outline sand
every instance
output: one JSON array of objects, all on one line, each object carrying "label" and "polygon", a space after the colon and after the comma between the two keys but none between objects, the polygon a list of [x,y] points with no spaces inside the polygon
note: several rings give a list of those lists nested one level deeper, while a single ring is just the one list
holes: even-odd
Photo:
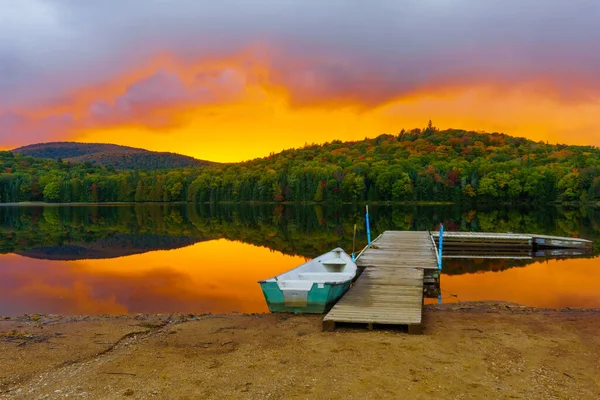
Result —
[{"label": "sand", "polygon": [[543,310],[498,303],[427,306],[424,312],[424,335],[410,335],[400,330],[378,329],[371,331],[361,327],[343,327],[331,333],[321,331],[321,316],[276,314],[235,315],[148,315],[126,316],[26,316],[0,319],[0,399],[60,399],[69,398],[108,399],[353,399],[600,399],[600,310]]}]

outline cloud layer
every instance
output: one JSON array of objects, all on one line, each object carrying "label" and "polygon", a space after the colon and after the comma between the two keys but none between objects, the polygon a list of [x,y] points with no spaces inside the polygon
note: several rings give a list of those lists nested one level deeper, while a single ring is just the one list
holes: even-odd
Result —
[{"label": "cloud layer", "polygon": [[[136,127],[130,135],[140,135],[142,128],[173,134],[196,125],[213,125],[197,120],[236,109],[254,104],[258,113],[269,109],[273,126],[267,130],[284,134],[290,130],[280,111],[306,116],[307,110],[353,110],[356,119],[371,114],[366,132],[347,134],[342,128],[335,133],[341,138],[372,136],[393,125],[375,116],[382,107],[420,103],[422,109],[430,97],[445,100],[427,114],[443,123],[451,110],[457,111],[456,99],[485,91],[491,108],[497,108],[505,98],[516,107],[539,101],[545,104],[545,110],[571,115],[573,110],[599,106],[600,96],[600,55],[594,38],[600,37],[600,4],[592,0],[581,0],[567,5],[559,0],[484,2],[473,0],[383,0],[379,2],[274,0],[205,2],[189,0],[169,1],[108,0],[96,3],[61,0],[0,0],[0,135],[0,147],[59,138],[101,138],[98,129]],[[533,138],[562,138],[564,126],[555,127],[533,119],[515,124],[498,124],[481,103],[470,115],[466,107],[458,108],[467,126],[481,120],[481,129],[505,126]],[[589,128],[580,140],[600,144],[589,129],[597,133],[598,123],[585,120],[579,123]],[[404,115],[393,120],[394,125],[413,122]],[[539,126],[535,131],[524,130],[523,126]],[[198,139],[212,140],[200,133]]]}]

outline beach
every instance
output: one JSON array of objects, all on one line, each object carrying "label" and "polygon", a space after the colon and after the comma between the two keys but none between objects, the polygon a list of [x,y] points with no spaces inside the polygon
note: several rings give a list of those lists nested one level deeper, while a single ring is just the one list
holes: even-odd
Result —
[{"label": "beach", "polygon": [[340,399],[354,398],[461,399],[477,398],[570,399],[600,399],[600,310],[567,309],[563,310],[539,309],[504,303],[485,302],[426,306],[424,310],[424,331],[422,335],[410,335],[399,329],[380,327],[370,331],[361,326],[343,326],[333,332],[323,332],[321,315],[259,314],[197,315],[193,314],[94,316],[31,315],[0,318],[0,399],[62,399],[66,398],[115,399],[123,398],[140,399],[302,399],[307,398]]}]

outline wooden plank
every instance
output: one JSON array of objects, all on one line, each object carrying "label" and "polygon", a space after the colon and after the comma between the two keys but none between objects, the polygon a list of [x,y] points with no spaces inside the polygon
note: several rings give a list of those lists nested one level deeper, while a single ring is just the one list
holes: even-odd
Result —
[{"label": "wooden plank", "polygon": [[400,268],[404,267],[413,268],[417,268],[420,266],[417,264],[429,265],[437,263],[435,259],[426,259],[420,258],[414,259],[408,258],[394,259],[386,257],[382,257],[372,256],[367,256],[361,257],[361,259],[356,261],[365,264],[376,263],[378,267],[381,262],[382,266],[388,265],[393,268]]},{"label": "wooden plank", "polygon": [[537,245],[541,247],[554,248],[593,248],[593,242],[584,239],[574,238],[559,237],[543,235],[534,235],[534,241]]},{"label": "wooden plank", "polygon": [[[359,318],[375,318],[373,319],[364,319],[367,321],[380,322],[376,319],[395,320],[397,324],[402,324],[421,319],[422,313],[421,307],[409,307],[401,311],[403,312],[394,312],[395,308],[382,306],[370,310],[360,309],[344,309],[337,313],[336,318],[354,319]],[[409,320],[398,321],[397,318],[408,318]],[[330,316],[329,319],[333,319]]]},{"label": "wooden plank", "polygon": [[419,263],[416,265],[414,265],[418,263],[406,263],[380,262],[376,260],[370,260],[366,260],[356,264],[360,267],[365,267],[367,268],[377,266],[384,267],[401,269],[405,268],[408,269],[412,269],[416,267],[423,269],[430,270],[437,269],[437,263]]},{"label": "wooden plank", "polygon": [[[444,240],[447,238],[488,238],[501,239],[505,238],[508,239],[531,240],[533,235],[523,234],[506,233],[486,232],[462,232],[444,231]],[[436,238],[439,237],[439,232],[432,232],[432,236]]]},{"label": "wooden plank", "polygon": [[327,319],[336,322],[362,322],[364,323],[368,322],[381,323],[394,323],[399,325],[403,325],[411,323],[420,323],[422,320],[422,313],[418,310],[397,314],[390,313],[382,309],[382,312],[361,312],[354,310],[346,312],[341,312],[334,316],[327,317]]},{"label": "wooden plank", "polygon": [[[405,265],[416,262],[425,264],[434,263],[437,261],[433,256],[432,258],[407,256],[404,254],[399,254],[395,257],[385,256],[380,256],[373,254],[362,255],[362,257],[356,261],[363,263],[374,262],[381,262],[394,265]],[[413,267],[417,267],[414,264]]]},{"label": "wooden plank", "polygon": [[418,292],[418,293],[390,294],[386,295],[378,294],[376,298],[371,299],[353,298],[349,298],[342,304],[337,308],[342,308],[349,305],[363,307],[372,307],[377,304],[391,304],[391,305],[400,303],[405,304],[416,304],[420,305],[422,293]]},{"label": "wooden plank", "polygon": [[334,319],[329,319],[326,321],[332,321],[335,323],[341,322],[348,323],[370,323],[368,322],[379,324],[408,325],[411,324],[420,324],[423,320],[419,317],[403,317],[402,319],[403,323],[399,323],[397,318],[388,318],[384,315],[369,315],[365,316],[361,316],[356,318],[346,318],[342,317]]},{"label": "wooden plank", "polygon": [[531,260],[534,258],[531,256],[526,256],[502,255],[474,255],[458,254],[453,255],[443,255],[442,259],[500,259],[523,260]]},{"label": "wooden plank", "polygon": [[420,254],[409,253],[409,250],[405,250],[397,252],[382,253],[384,252],[376,253],[374,252],[363,255],[361,258],[366,259],[371,259],[388,260],[397,262],[418,261],[437,261],[433,253],[433,249],[429,249],[428,253]]}]

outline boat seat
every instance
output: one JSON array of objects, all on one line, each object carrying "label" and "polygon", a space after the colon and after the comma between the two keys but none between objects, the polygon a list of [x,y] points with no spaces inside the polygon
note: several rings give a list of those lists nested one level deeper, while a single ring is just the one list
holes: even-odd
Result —
[{"label": "boat seat", "polygon": [[338,266],[342,266],[347,264],[347,262],[340,258],[330,258],[332,259],[322,260],[321,263],[325,265]]},{"label": "boat seat", "polygon": [[278,280],[277,283],[280,290],[284,291],[288,290],[297,291],[308,291],[311,289],[314,282],[306,280]]},{"label": "boat seat", "polygon": [[311,273],[307,272],[305,273],[299,273],[298,275],[300,279],[304,280],[308,280],[316,282],[322,282],[335,281],[337,282],[353,278],[353,274],[349,273],[323,272],[317,272]]}]

